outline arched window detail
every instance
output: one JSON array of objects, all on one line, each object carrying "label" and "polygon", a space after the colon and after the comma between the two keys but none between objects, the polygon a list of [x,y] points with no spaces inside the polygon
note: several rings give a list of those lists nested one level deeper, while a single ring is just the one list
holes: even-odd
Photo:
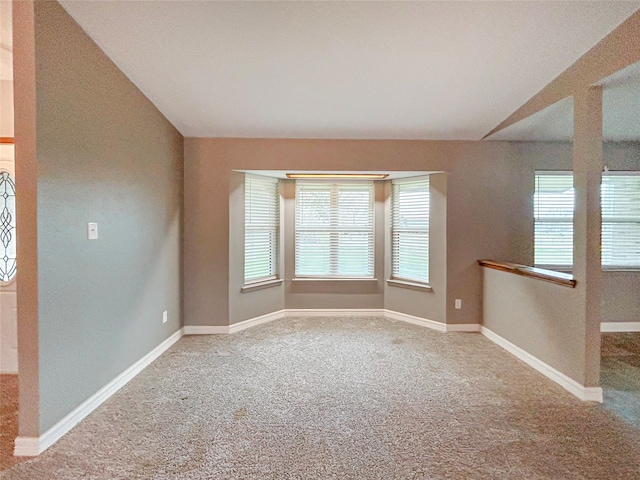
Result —
[{"label": "arched window detail", "polygon": [[0,172],[0,282],[9,282],[16,276],[16,247],[15,224],[15,184],[14,180],[8,172]]}]

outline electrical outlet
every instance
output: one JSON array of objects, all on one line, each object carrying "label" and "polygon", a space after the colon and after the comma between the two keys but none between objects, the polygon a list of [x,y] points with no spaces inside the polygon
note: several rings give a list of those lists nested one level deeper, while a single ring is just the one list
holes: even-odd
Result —
[{"label": "electrical outlet", "polygon": [[98,224],[94,222],[89,222],[87,226],[87,237],[89,240],[93,240],[98,239]]},{"label": "electrical outlet", "polygon": [[462,300],[460,299],[455,299],[455,309],[461,309],[462,307]]},{"label": "electrical outlet", "polygon": [[168,312],[166,311],[163,312],[162,322],[163,324],[167,322],[168,320]]}]

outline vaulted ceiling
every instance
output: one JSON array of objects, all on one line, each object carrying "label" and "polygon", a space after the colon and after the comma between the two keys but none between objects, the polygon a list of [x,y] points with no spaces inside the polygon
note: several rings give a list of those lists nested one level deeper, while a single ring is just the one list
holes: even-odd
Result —
[{"label": "vaulted ceiling", "polygon": [[123,71],[185,136],[438,139],[480,139],[638,9],[640,1],[514,2],[202,2],[179,1],[165,2],[61,1],[63,6]]}]

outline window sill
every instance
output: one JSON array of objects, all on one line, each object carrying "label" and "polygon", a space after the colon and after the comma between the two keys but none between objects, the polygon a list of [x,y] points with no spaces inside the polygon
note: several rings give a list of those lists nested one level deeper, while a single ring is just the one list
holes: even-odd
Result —
[{"label": "window sill", "polygon": [[292,279],[292,282],[367,282],[376,283],[379,281],[375,278],[366,278],[360,277],[342,278],[320,277],[297,277]]},{"label": "window sill", "polygon": [[602,271],[606,273],[607,272],[616,273],[614,272],[618,272],[625,273],[623,272],[636,273],[640,273],[640,267],[603,267]]},{"label": "window sill", "polygon": [[397,279],[387,279],[387,284],[391,286],[410,289],[427,292],[432,292],[433,288],[427,284],[420,283]]},{"label": "window sill", "polygon": [[274,287],[282,285],[283,281],[282,279],[273,279],[271,280],[263,281],[245,285],[241,288],[241,292],[244,293],[267,288]]}]

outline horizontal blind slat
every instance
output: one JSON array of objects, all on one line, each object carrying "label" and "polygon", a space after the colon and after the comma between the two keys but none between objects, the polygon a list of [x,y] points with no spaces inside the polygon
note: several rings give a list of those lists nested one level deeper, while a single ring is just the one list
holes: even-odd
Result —
[{"label": "horizontal blind slat", "polygon": [[278,269],[280,204],[278,183],[277,179],[263,177],[245,176],[245,260],[244,275],[245,283],[276,278]]},{"label": "horizontal blind slat", "polygon": [[429,179],[412,182],[392,183],[391,209],[392,241],[392,277],[427,283],[429,279],[429,211],[430,206],[429,185]]},{"label": "horizontal blind slat", "polygon": [[310,183],[297,181],[296,186],[295,253],[295,270],[297,276],[335,276],[373,277],[374,264],[373,253],[373,182],[353,184],[344,183]]}]

